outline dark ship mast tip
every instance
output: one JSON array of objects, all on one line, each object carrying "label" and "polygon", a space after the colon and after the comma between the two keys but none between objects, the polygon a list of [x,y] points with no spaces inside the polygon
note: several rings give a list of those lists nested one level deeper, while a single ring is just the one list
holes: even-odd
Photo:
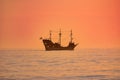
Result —
[{"label": "dark ship mast tip", "polygon": [[68,45],[68,46],[65,47],[61,46],[61,37],[62,33],[61,35],[61,30],[60,28],[59,35],[59,43],[56,43],[52,42],[52,37],[51,39],[52,33],[51,32],[53,31],[48,32],[50,33],[49,39],[44,39],[41,37],[40,39],[42,40],[45,47],[46,52],[47,51],[54,50],[74,50],[74,48],[79,44],[74,44],[76,43],[72,42],[73,38],[72,35],[72,31],[71,29],[70,37],[70,41]]}]

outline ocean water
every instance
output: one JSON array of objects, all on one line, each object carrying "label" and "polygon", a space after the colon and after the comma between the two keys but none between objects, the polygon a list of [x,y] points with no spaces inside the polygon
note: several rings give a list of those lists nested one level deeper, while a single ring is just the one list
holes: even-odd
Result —
[{"label": "ocean water", "polygon": [[1,50],[0,53],[0,80],[120,80],[120,50],[118,49],[80,49],[82,50],[68,51],[50,51],[32,50]]}]

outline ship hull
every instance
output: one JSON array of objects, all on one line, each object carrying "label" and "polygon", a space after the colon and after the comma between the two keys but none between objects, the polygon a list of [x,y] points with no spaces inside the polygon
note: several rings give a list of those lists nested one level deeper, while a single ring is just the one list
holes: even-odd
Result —
[{"label": "ship hull", "polygon": [[45,47],[46,52],[47,51],[58,50],[74,50],[74,48],[75,48],[77,44],[76,45],[73,43],[69,43],[68,46],[64,47],[62,46],[58,43],[54,43],[50,40],[43,39],[43,43]]},{"label": "ship hull", "polygon": [[58,48],[46,48],[47,51],[56,50],[74,50],[74,48],[68,47],[60,47]]}]

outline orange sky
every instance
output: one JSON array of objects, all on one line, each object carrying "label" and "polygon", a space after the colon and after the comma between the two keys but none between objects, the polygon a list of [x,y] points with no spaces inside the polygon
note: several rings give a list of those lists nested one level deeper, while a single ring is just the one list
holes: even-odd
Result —
[{"label": "orange sky", "polygon": [[[77,49],[84,48],[120,48],[120,7],[119,5],[120,1],[118,0],[0,0],[0,49],[44,49],[42,42],[39,39],[40,36],[44,36],[48,35],[49,30],[57,30],[61,29],[67,31],[72,29],[74,34],[74,41],[80,44],[76,47]],[[65,39],[63,39],[63,46],[65,41]]]}]

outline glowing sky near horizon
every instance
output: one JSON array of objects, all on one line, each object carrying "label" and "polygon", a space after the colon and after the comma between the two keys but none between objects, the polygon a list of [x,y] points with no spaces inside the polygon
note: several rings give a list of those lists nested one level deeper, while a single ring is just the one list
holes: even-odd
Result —
[{"label": "glowing sky near horizon", "polygon": [[[44,36],[48,35],[49,30],[57,30],[61,29],[67,31],[72,29],[74,34],[74,41],[78,43],[79,43],[78,49],[83,48],[120,48],[120,4],[119,6],[120,1],[118,0],[0,0],[0,49],[37,49],[42,48],[43,50],[43,45],[39,38],[41,36],[45,37]],[[64,44],[65,40],[62,40],[64,46]]]}]

